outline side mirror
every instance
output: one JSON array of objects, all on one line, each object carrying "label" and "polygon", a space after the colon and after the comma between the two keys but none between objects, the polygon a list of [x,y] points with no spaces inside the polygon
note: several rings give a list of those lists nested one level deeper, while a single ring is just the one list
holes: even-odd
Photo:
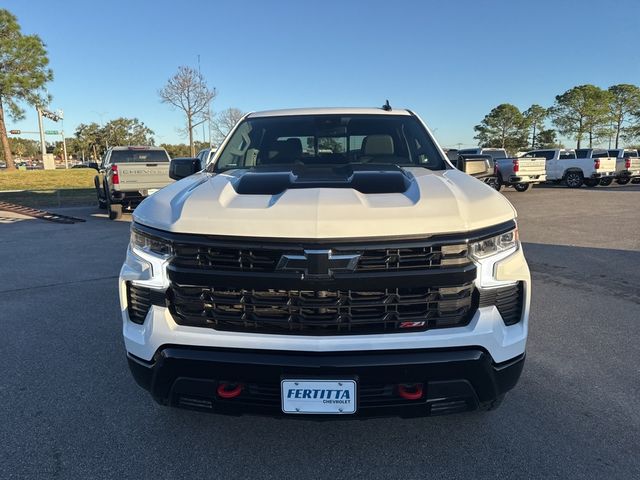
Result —
[{"label": "side mirror", "polygon": [[175,158],[170,161],[169,175],[171,179],[178,180],[187,177],[196,173],[201,170],[200,161],[198,158]]}]

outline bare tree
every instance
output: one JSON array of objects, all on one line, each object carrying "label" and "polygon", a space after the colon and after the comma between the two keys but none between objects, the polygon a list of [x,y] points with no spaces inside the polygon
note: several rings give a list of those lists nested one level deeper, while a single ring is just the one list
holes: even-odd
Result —
[{"label": "bare tree", "polygon": [[164,88],[159,91],[159,95],[163,103],[167,103],[174,107],[183,111],[186,117],[186,129],[188,134],[191,156],[195,156],[195,149],[193,137],[193,129],[197,126],[205,122],[209,119],[209,112],[210,104],[217,95],[215,88],[210,89],[201,73],[196,70],[186,66],[180,66],[177,73],[172,77],[168,81]]},{"label": "bare tree", "polygon": [[236,124],[245,114],[245,113],[238,109],[233,107],[224,110],[215,115],[214,119],[212,121],[212,132],[215,144],[219,145]]}]

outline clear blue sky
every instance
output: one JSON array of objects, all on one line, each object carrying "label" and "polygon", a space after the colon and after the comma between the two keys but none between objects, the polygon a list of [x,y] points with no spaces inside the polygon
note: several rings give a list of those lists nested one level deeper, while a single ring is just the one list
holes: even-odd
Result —
[{"label": "clear blue sky", "polygon": [[[536,102],[549,107],[556,95],[578,84],[591,83],[604,87],[618,83],[640,83],[640,0],[440,1],[272,1],[112,0],[104,1],[4,0],[2,7],[16,14],[25,34],[38,33],[47,45],[55,78],[49,87],[53,108],[65,110],[65,129],[70,135],[79,123],[106,121],[121,116],[140,118],[157,133],[157,142],[184,142],[177,130],[183,123],[180,113],[159,102],[157,92],[180,65],[196,66],[200,54],[202,73],[219,92],[213,110],[236,107],[244,111],[307,106],[379,106],[388,98],[392,105],[413,108],[431,127],[442,145],[473,144],[473,128],[493,106],[506,101],[524,109]],[[9,124],[10,128],[36,129],[36,112],[29,111],[25,121]]]}]

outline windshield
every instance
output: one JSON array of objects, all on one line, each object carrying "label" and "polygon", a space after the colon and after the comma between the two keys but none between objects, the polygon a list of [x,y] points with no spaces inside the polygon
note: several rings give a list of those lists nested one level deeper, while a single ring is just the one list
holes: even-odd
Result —
[{"label": "windshield", "polygon": [[127,150],[114,150],[111,152],[110,163],[158,163],[169,162],[170,160],[165,150],[147,150],[129,149]]},{"label": "windshield", "polygon": [[235,131],[218,158],[215,167],[217,172],[233,169],[266,168],[291,168],[296,165],[308,166],[347,165],[377,165],[419,166],[434,170],[447,169],[447,164],[423,126],[414,116],[404,115],[305,115],[302,116],[261,117],[244,120]]},{"label": "windshield", "polygon": [[625,150],[623,154],[624,157],[627,158],[634,157],[632,158],[636,158],[640,155],[638,155],[638,151],[634,150]]}]

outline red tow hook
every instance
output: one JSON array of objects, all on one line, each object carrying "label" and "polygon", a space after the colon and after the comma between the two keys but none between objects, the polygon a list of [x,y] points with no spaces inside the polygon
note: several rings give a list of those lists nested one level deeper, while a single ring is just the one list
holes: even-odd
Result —
[{"label": "red tow hook", "polygon": [[400,396],[404,399],[409,400],[418,400],[422,398],[423,394],[423,384],[402,384],[398,385],[398,392]]},{"label": "red tow hook", "polygon": [[240,395],[243,389],[243,384],[237,383],[233,383],[221,382],[217,388],[217,394],[220,398],[227,399],[231,399],[235,398]]}]

